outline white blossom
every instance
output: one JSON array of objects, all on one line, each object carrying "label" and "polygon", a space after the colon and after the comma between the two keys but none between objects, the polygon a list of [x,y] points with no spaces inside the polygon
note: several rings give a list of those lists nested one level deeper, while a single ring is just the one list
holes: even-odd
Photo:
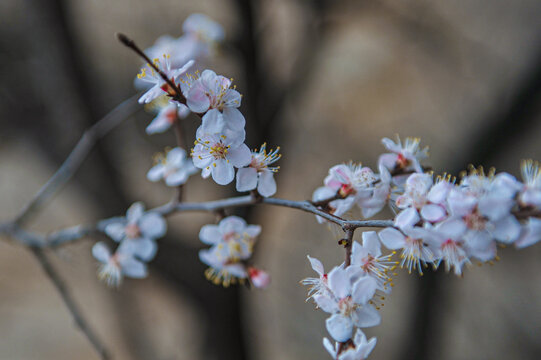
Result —
[{"label": "white blossom", "polygon": [[164,179],[167,186],[178,186],[186,183],[189,177],[199,171],[194,165],[192,159],[188,157],[185,150],[179,147],[177,147],[168,151],[165,156],[161,154],[157,157],[157,164],[152,167],[147,174],[147,178],[151,181],[155,182]]},{"label": "white blossom", "polygon": [[100,280],[105,282],[109,287],[118,287],[121,283],[124,276],[135,278],[143,278],[147,276],[147,270],[145,264],[135,258],[130,250],[123,244],[119,246],[114,254],[112,254],[107,246],[102,242],[97,242],[92,249],[92,253],[95,258],[102,263],[98,272],[98,276]]},{"label": "white blossom", "polygon": [[280,147],[276,148],[276,150],[271,150],[268,154],[266,151],[266,144],[263,144],[258,152],[254,150],[251,154],[251,161],[247,167],[238,169],[236,187],[237,191],[241,192],[253,190],[257,188],[258,193],[265,197],[273,196],[276,192],[276,183],[274,179],[274,173],[278,171],[279,167],[274,167],[268,166],[279,160],[281,156],[279,153]]},{"label": "white blossom", "polygon": [[[152,66],[146,64],[141,70],[137,77],[140,81],[148,83],[151,86],[149,90],[142,95],[139,99],[139,103],[148,103],[165,93],[169,94],[172,90],[168,84],[164,80],[159,73],[154,70]],[[153,61],[154,65],[159,69],[176,85],[178,78],[186,73],[190,69],[194,62],[192,59],[179,68],[171,68],[170,56],[165,54],[160,58],[155,58]]]},{"label": "white blossom", "polygon": [[131,251],[134,255],[142,260],[147,261],[151,260],[155,256],[157,249],[157,245],[155,240],[165,235],[167,226],[164,218],[159,214],[155,212],[145,212],[143,203],[136,202],[128,209],[126,217],[112,218],[105,226],[104,230],[107,235],[117,242],[122,242],[125,247],[126,251]]},{"label": "white blossom", "polygon": [[244,131],[241,133],[222,133],[215,131],[221,127],[217,123],[216,115],[208,113],[203,118],[203,123],[196,132],[197,139],[191,154],[195,166],[203,170],[201,175],[205,178],[211,175],[214,181],[221,185],[226,185],[233,181],[235,176],[234,167],[241,168],[249,164],[251,160],[251,153],[248,147],[243,143],[244,139]]},{"label": "white blossom", "polygon": [[541,208],[541,172],[539,168],[539,163],[532,160],[527,160],[522,162],[521,168],[522,176],[525,183],[519,194],[519,202],[524,206],[532,206],[537,208]]},{"label": "white blossom", "polygon": [[[391,153],[381,155],[379,159],[379,164],[383,165],[390,171],[414,171],[419,173],[423,172],[420,161],[428,157],[428,147],[422,148],[420,146],[420,139],[416,138],[408,138],[407,137],[403,145],[398,135],[396,143],[388,138],[382,139],[382,143]],[[401,176],[397,177],[398,183],[402,183],[405,177]]]}]

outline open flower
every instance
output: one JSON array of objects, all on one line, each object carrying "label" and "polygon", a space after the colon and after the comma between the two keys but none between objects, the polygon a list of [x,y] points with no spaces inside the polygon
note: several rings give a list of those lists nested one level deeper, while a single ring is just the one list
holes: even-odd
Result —
[{"label": "open flower", "polygon": [[[447,183],[440,181],[437,186],[433,186],[432,174],[416,173],[409,176],[406,181],[404,194],[400,196],[396,199],[396,206],[401,209],[412,209],[417,212],[423,220],[434,223],[444,220],[447,215],[445,204],[446,197],[445,196],[448,191]],[[441,202],[437,203],[430,200],[440,200]],[[442,197],[440,193],[444,193]]]},{"label": "open flower", "polygon": [[147,276],[147,272],[146,265],[142,262],[134,258],[132,253],[127,247],[121,244],[113,255],[107,246],[102,242],[97,242],[92,249],[92,253],[95,258],[102,263],[98,273],[99,279],[103,281],[110,287],[117,287],[121,284],[123,276],[134,278],[143,278]]},{"label": "open flower", "polygon": [[[367,303],[374,295],[378,285],[374,279],[368,276],[360,277],[360,278],[340,267],[335,267],[328,275],[328,292],[320,294],[314,295],[313,298],[317,305],[324,311],[332,314],[332,316],[326,320],[326,325],[330,335],[337,341],[344,342],[351,338],[354,326],[359,327],[369,327],[378,325],[380,321],[380,316],[376,309]],[[352,278],[357,278],[353,283]]]},{"label": "open flower", "polygon": [[313,258],[308,255],[307,257],[310,262],[312,269],[320,276],[316,278],[306,278],[299,282],[303,285],[309,286],[308,297],[306,300],[307,301],[311,298],[317,295],[325,294],[328,289],[328,276],[325,272],[322,264],[317,258]]},{"label": "open flower", "polygon": [[362,235],[363,244],[362,245],[355,241],[354,241],[352,245],[351,264],[349,268],[360,269],[363,275],[371,276],[377,281],[379,289],[385,292],[390,292],[390,287],[386,286],[391,283],[391,278],[388,273],[396,267],[397,262],[391,260],[393,253],[382,256],[380,241],[376,232],[374,231],[364,231]]},{"label": "open flower", "polygon": [[233,181],[235,176],[234,167],[240,168],[249,164],[251,160],[251,153],[248,147],[243,143],[244,139],[244,132],[231,134],[216,132],[218,126],[214,115],[207,113],[203,118],[203,123],[196,132],[197,139],[191,154],[195,166],[203,170],[201,175],[206,178],[211,174],[214,181],[221,185],[226,185]]},{"label": "open flower", "polygon": [[[139,104],[148,103],[165,93],[170,93],[169,85],[164,80],[148,63],[141,70],[137,77],[140,81],[148,83],[152,87],[139,98]],[[161,59],[156,57],[153,61],[155,66],[159,69],[174,83],[176,83],[178,77],[182,76],[190,69],[194,62],[193,59],[189,61],[180,68],[171,68],[170,58],[168,55],[164,55]]]},{"label": "open flower", "polygon": [[157,164],[151,168],[147,174],[147,178],[151,181],[155,182],[164,179],[167,186],[178,186],[186,183],[189,177],[190,176],[198,172],[198,170],[193,164],[192,159],[187,157],[185,150],[179,147],[177,147],[168,151],[164,157],[161,153],[157,160]]},{"label": "open flower", "polygon": [[527,160],[522,162],[521,169],[523,179],[525,183],[524,186],[519,195],[519,202],[524,206],[533,206],[541,209],[541,172],[539,168],[539,163],[532,160]]},{"label": "open flower", "polygon": [[258,225],[248,225],[244,219],[236,216],[230,216],[221,220],[218,225],[209,224],[202,227],[199,234],[199,238],[203,243],[211,245],[217,248],[215,255],[222,258],[220,260],[245,260],[251,256],[256,237],[260,234],[262,228]]},{"label": "open flower", "polygon": [[[380,156],[379,163],[385,166],[390,172],[403,171],[414,171],[419,173],[423,172],[420,161],[428,157],[428,147],[422,148],[420,146],[420,139],[416,138],[408,138],[407,137],[403,145],[398,135],[396,143],[388,138],[383,138],[382,142],[385,147],[392,152]],[[395,178],[399,184],[406,180],[407,174],[406,177],[402,176]]]},{"label": "open flower", "polygon": [[205,113],[214,113],[223,127],[236,131],[244,130],[245,122],[244,116],[238,109],[241,104],[241,96],[239,92],[231,87],[232,80],[218,74],[210,70],[205,70],[200,74],[191,75],[181,83],[182,89],[187,101],[187,104],[191,111],[202,114]]},{"label": "open flower", "polygon": [[375,346],[377,341],[375,337],[371,338],[368,342],[364,333],[358,328],[352,341],[349,341],[342,345],[336,342],[333,348],[331,341],[326,338],[323,339],[323,345],[332,357],[333,359],[344,360],[365,360],[369,355]]},{"label": "open flower", "polygon": [[114,240],[118,242],[122,242],[125,249],[142,260],[147,261],[151,260],[155,256],[157,249],[155,239],[162,237],[166,232],[167,225],[164,218],[160,214],[153,212],[144,212],[144,205],[140,202],[136,202],[128,209],[126,217],[114,218],[108,221],[104,228],[105,233]]},{"label": "open flower", "polygon": [[267,155],[266,148],[266,144],[263,144],[258,152],[255,151],[251,153],[251,161],[248,167],[242,168],[238,170],[237,175],[236,189],[240,192],[248,191],[256,189],[261,196],[268,197],[274,195],[276,192],[276,183],[273,174],[278,171],[279,167],[270,167],[270,165],[279,160],[281,156],[278,152],[280,150],[279,146],[275,151],[271,150]]},{"label": "open flower", "polygon": [[248,276],[247,270],[244,264],[238,261],[233,261],[224,257],[219,249],[215,247],[208,249],[204,249],[199,252],[199,257],[202,262],[209,266],[205,273],[206,278],[215,284],[227,287],[238,282],[243,282]]}]

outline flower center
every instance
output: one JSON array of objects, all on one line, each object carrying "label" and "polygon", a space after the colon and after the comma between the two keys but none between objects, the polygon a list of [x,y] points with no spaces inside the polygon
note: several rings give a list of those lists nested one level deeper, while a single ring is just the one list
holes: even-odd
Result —
[{"label": "flower center", "polygon": [[351,296],[347,296],[339,300],[338,305],[340,311],[343,315],[348,316],[356,309],[357,305],[353,301]]},{"label": "flower center", "polygon": [[339,195],[344,198],[351,194],[355,194],[356,192],[355,188],[350,184],[342,184],[342,185],[339,190]]},{"label": "flower center", "polygon": [[141,233],[140,229],[138,225],[134,223],[126,225],[125,229],[125,233],[127,237],[132,239],[140,237]]},{"label": "flower center", "polygon": [[468,228],[474,230],[480,231],[485,229],[487,221],[485,217],[480,214],[477,209],[476,210],[472,212],[472,213],[465,216],[464,219]]},{"label": "flower center", "polygon": [[216,159],[225,159],[227,155],[228,151],[230,147],[225,145],[220,141],[210,148],[210,154]]}]

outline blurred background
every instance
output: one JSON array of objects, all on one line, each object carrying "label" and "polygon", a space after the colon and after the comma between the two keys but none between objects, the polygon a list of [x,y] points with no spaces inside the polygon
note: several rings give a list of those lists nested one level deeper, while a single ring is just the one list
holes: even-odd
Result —
[{"label": "blurred background", "polygon": [[[282,148],[277,196],[297,200],[310,198],[332,165],[352,160],[375,168],[383,136],[419,136],[431,149],[430,165],[438,172],[449,171],[455,175],[471,163],[519,175],[519,160],[527,158],[541,159],[541,2],[537,0],[370,0],[152,0],[1,0],[0,5],[0,220],[11,220],[65,158],[85,130],[123,100],[135,94],[133,80],[141,61],[113,37],[116,32],[124,32],[146,48],[161,34],[182,35],[181,24],[190,13],[204,13],[223,25],[227,35],[218,57],[206,64],[218,73],[233,77],[244,97],[241,109],[247,120],[247,144],[253,149],[264,141]],[[197,237],[201,225],[215,221],[213,214],[178,214],[169,218],[169,229],[150,268],[149,279],[125,281],[119,290],[108,290],[96,277],[97,264],[89,251],[97,236],[48,253],[93,328],[116,359],[329,359],[320,341],[325,334],[325,314],[305,302],[306,290],[298,281],[313,274],[305,255],[319,257],[328,269],[343,260],[343,250],[336,246],[336,234],[317,224],[313,216],[285,208],[260,207],[235,212],[264,227],[256,251],[256,263],[272,274],[272,285],[264,291],[236,288],[222,289],[205,280],[196,252],[203,247]],[[478,359],[541,359],[541,244],[521,251],[501,249],[499,263],[466,269],[463,279],[440,271],[420,277],[400,270],[392,295],[384,302],[382,325],[364,332],[379,339],[370,360]],[[145,180],[154,153],[174,144],[173,133],[147,137],[143,131],[153,116],[140,109],[99,143],[75,177],[29,227],[42,232],[122,214],[137,199],[153,207],[169,201],[174,190]],[[95,359],[99,358],[75,324],[54,288],[28,250],[3,238],[0,244],[0,359]],[[195,176],[186,187],[186,201],[210,200],[234,195],[234,185],[221,187]],[[188,118],[188,133],[192,136],[198,120]]]}]

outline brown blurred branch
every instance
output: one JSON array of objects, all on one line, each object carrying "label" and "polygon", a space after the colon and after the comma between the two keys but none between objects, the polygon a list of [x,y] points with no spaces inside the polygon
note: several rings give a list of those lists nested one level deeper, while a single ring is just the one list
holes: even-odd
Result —
[{"label": "brown blurred branch", "polygon": [[110,358],[105,347],[91,328],[86,321],[76,303],[70,294],[64,282],[54,268],[45,254],[43,249],[34,247],[30,247],[31,252],[40,264],[45,273],[55,287],[72,316],[75,323],[83,333],[94,348],[103,360],[111,359]]},{"label": "brown blurred branch", "polygon": [[46,204],[60,188],[68,182],[79,168],[99,139],[107,134],[129,116],[140,109],[136,101],[139,95],[136,94],[121,103],[94,125],[85,132],[65,161],[47,182],[42,187],[15,218],[14,223],[20,226],[27,222],[33,214]]}]

